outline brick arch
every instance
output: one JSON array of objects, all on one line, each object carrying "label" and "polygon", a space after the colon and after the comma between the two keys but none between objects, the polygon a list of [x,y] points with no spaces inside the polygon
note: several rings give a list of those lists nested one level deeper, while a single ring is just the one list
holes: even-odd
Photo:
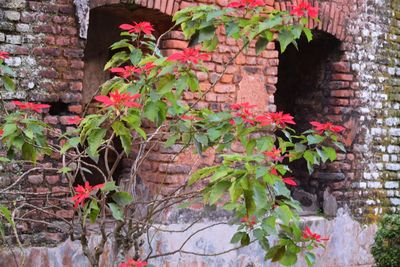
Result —
[{"label": "brick arch", "polygon": [[133,4],[137,5],[141,7],[157,10],[158,10],[162,13],[167,15],[171,15],[176,12],[180,8],[181,0],[90,0],[89,5],[90,9],[92,9],[98,7],[107,5],[122,4]]},{"label": "brick arch", "polygon": [[[308,2],[315,6],[319,8],[319,14],[320,22],[317,23],[312,20],[309,21],[308,27],[317,29],[328,33],[334,36],[341,41],[345,41],[346,37],[345,27],[347,20],[349,16],[349,8],[346,1],[337,1],[309,0]],[[282,10],[290,10],[291,6],[295,4],[301,0],[283,1],[266,1],[266,2],[270,2],[275,9]]]}]

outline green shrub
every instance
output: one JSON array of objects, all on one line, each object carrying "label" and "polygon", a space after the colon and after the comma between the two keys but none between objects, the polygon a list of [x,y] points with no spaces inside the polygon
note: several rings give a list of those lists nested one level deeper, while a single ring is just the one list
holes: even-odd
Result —
[{"label": "green shrub", "polygon": [[385,215],[380,223],[378,230],[375,237],[375,242],[371,250],[373,256],[377,267],[400,267],[400,215]]}]

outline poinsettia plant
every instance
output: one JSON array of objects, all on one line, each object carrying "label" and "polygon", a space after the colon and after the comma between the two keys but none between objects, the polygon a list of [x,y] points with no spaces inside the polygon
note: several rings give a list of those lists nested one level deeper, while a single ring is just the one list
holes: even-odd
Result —
[{"label": "poinsettia plant", "polygon": [[[97,105],[96,113],[71,116],[67,123],[75,127],[61,133],[41,121],[40,113],[49,108],[47,104],[14,101],[15,111],[7,113],[1,126],[1,140],[7,150],[7,161],[23,160],[35,163],[38,158],[55,153],[62,155],[60,173],[68,179],[71,197],[70,203],[76,211],[75,222],[79,222],[79,238],[84,252],[92,266],[99,266],[105,243],[112,237],[117,262],[122,266],[151,266],[146,263],[164,254],[154,254],[149,241],[150,250],[148,254],[141,253],[142,242],[140,238],[151,230],[156,219],[170,206],[187,201],[199,200],[208,205],[215,205],[232,212],[239,229],[230,241],[234,244],[240,242],[239,248],[257,241],[265,251],[265,258],[288,266],[296,263],[298,254],[303,251],[309,266],[314,263],[315,257],[311,250],[322,245],[326,239],[306,228],[302,231],[299,214],[301,207],[291,196],[290,189],[299,183],[290,170],[289,163],[299,160],[306,160],[310,174],[316,165],[336,160],[336,149],[344,150],[339,134],[345,128],[326,122],[311,122],[312,129],[298,134],[294,129],[296,123],[291,115],[283,112],[256,112],[252,103],[232,103],[229,108],[219,111],[197,107],[196,103],[190,105],[183,100],[184,93],[190,91],[198,94],[198,101],[204,98],[216,85],[237,56],[254,44],[256,53],[260,55],[270,41],[278,41],[282,52],[304,34],[311,41],[311,30],[307,28],[308,18],[317,19],[317,9],[304,1],[289,12],[265,9],[263,1],[255,0],[230,2],[226,9],[211,5],[201,5],[184,9],[174,15],[175,28],[180,27],[189,44],[188,48],[167,57],[162,54],[159,46],[162,36],[157,40],[153,35],[154,27],[147,22],[120,25],[122,39],[111,46],[111,50],[116,51],[104,69],[116,75],[101,86],[99,95],[93,96],[93,103]],[[158,195],[151,199],[138,199],[139,174],[153,146],[161,143],[166,148],[178,143],[185,149],[192,149],[201,156],[206,150],[213,150],[221,160],[218,164],[198,169],[189,176],[185,185],[166,196]],[[219,78],[205,91],[200,90],[199,81],[194,70],[209,71],[203,61],[208,61],[219,42],[219,28],[229,37],[240,41],[243,45],[226,64]],[[114,178],[119,163],[125,158],[132,159],[128,177],[123,184]],[[0,57],[3,86],[11,91],[15,87],[9,75],[11,71],[4,63],[7,53],[1,52]],[[95,223],[99,226],[101,238],[94,248],[88,245],[88,223]],[[6,207],[2,207],[4,217],[10,222],[17,220]],[[68,230],[72,238],[76,238],[76,223],[71,223]],[[57,137],[61,145],[56,145],[47,138],[49,133]],[[236,154],[231,149],[233,145],[241,147],[242,151]],[[100,176],[93,182],[88,177],[95,172]],[[116,149],[119,143],[123,150]],[[108,227],[111,219],[113,228]]]}]

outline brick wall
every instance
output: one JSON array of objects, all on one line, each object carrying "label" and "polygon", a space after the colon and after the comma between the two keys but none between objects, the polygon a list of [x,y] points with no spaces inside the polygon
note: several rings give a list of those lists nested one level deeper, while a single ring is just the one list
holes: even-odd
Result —
[{"label": "brick wall", "polygon": [[[394,11],[400,12],[400,6],[387,0],[374,1],[352,0],[322,1],[311,1],[320,8],[320,23],[308,25],[331,35],[340,43],[338,54],[324,67],[330,70],[325,89],[328,104],[320,115],[348,128],[345,134],[347,153],[339,154],[339,162],[320,170],[314,180],[320,181],[324,175],[332,174],[335,180],[318,189],[321,195],[324,189],[342,205],[348,204],[358,218],[374,219],[375,215],[387,210],[398,211],[400,207],[399,176],[399,110],[398,76],[400,72],[397,65],[399,18],[394,16]],[[44,117],[46,122],[68,128],[67,117],[82,113],[82,94],[84,78],[86,40],[79,37],[80,26],[72,0],[27,1],[23,0],[0,0],[0,49],[10,52],[12,56],[7,62],[17,71],[19,91],[14,94],[2,93],[5,100],[18,99],[49,103],[54,107]],[[221,109],[227,104],[234,102],[256,102],[260,110],[275,111],[274,96],[278,79],[279,53],[273,42],[261,56],[255,57],[254,48],[237,58],[234,66],[229,66],[222,80],[199,106]],[[158,148],[151,154],[145,170],[141,175],[148,184],[161,190],[177,187],[191,169],[193,161],[197,166],[215,163],[216,159],[211,151],[206,160],[197,158],[189,150],[171,162],[172,154],[181,149],[178,144],[168,149]],[[236,41],[226,38],[221,31],[220,36],[221,45],[206,64],[210,70],[210,74],[198,73],[203,90],[215,80],[232,53],[239,49]],[[65,191],[67,183],[53,172],[36,174],[32,173],[21,185],[22,190],[44,194]],[[167,15],[171,15],[181,8],[198,3],[214,3],[223,6],[227,5],[228,0],[190,2],[186,1],[136,0],[137,6]],[[162,43],[165,54],[184,48],[186,44],[180,32],[171,32]],[[134,1],[98,0],[89,2],[89,8],[125,7],[134,5]],[[0,175],[1,186],[12,184],[14,167],[6,166],[6,171]],[[289,7],[291,2],[266,0],[268,6],[284,10]],[[59,203],[53,212],[69,219],[74,212],[63,209],[63,204]],[[37,241],[62,239],[51,229],[47,229],[49,236],[43,236]],[[48,166],[57,168],[58,155],[46,160]],[[188,92],[184,98],[189,102],[194,101],[197,96]],[[27,225],[23,230],[28,231],[33,227]],[[152,17],[151,22],[156,23],[157,19]],[[43,232],[38,226],[36,232]]]}]

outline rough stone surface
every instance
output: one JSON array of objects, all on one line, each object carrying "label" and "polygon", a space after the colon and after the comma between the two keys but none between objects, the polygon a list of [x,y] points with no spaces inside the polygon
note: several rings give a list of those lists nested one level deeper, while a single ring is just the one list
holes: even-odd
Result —
[{"label": "rough stone surface", "polygon": [[[329,236],[329,240],[326,244],[326,249],[316,249],[317,259],[316,267],[333,267],[372,266],[373,260],[369,252],[376,229],[374,225],[369,226],[363,225],[353,220],[347,213],[340,209],[336,218],[332,220],[328,220],[321,217],[313,216],[302,217],[302,221],[314,231],[318,232],[325,236]],[[185,252],[148,261],[158,267],[184,267],[197,266],[220,267],[241,267],[254,266],[277,267],[281,265],[264,262],[264,251],[256,244],[215,257],[202,257],[189,254],[191,252],[206,254],[218,253],[234,247],[229,242],[237,227],[222,224],[213,227],[196,235],[183,248]],[[30,248],[25,250],[27,266],[54,267],[62,266],[67,267],[89,267],[87,259],[82,255],[79,242],[68,240],[54,248]],[[176,233],[160,233],[155,236],[152,245],[157,248],[156,253],[164,253],[177,249],[188,236],[197,230],[216,222],[203,222],[196,225],[184,234]],[[111,267],[113,255],[110,251],[110,244],[106,244],[106,254],[102,259],[101,267]],[[0,262],[7,262],[8,267],[16,266],[9,252],[4,250],[0,252]],[[179,223],[160,227],[171,230],[185,229],[189,224]],[[295,267],[307,267],[306,262],[300,258]],[[91,243],[97,240],[93,237]],[[18,249],[14,252],[19,255]],[[144,253],[149,250],[145,249]]]}]

